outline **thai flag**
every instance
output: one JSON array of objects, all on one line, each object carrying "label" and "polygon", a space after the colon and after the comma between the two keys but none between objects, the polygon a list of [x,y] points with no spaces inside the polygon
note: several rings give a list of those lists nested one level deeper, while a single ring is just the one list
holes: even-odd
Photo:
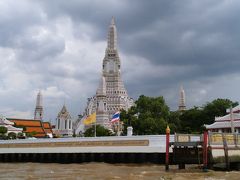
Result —
[{"label": "thai flag", "polygon": [[112,117],[111,122],[112,123],[116,122],[120,120],[120,112],[116,112]]}]

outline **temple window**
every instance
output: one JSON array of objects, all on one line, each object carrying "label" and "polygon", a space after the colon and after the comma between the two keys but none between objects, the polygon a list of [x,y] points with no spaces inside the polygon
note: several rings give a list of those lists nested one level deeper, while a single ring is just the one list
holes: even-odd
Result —
[{"label": "temple window", "polygon": [[60,119],[58,119],[58,129],[60,129]]}]

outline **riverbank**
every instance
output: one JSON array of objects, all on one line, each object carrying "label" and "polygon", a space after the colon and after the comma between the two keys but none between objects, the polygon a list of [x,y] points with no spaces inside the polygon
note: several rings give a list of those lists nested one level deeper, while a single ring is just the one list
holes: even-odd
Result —
[{"label": "riverbank", "polygon": [[161,165],[149,164],[119,164],[97,163],[70,164],[45,163],[0,163],[0,179],[12,179],[16,180],[21,179],[56,179],[60,180],[67,179],[107,179],[124,179],[129,180],[150,179],[148,180],[156,179],[167,180],[171,179],[182,180],[188,179],[201,180],[212,180],[216,179],[221,180],[238,180],[240,176],[240,171],[213,171],[203,172],[197,165],[193,165],[187,166],[185,170],[178,170],[178,166],[171,166],[169,172],[165,172],[165,166]]}]

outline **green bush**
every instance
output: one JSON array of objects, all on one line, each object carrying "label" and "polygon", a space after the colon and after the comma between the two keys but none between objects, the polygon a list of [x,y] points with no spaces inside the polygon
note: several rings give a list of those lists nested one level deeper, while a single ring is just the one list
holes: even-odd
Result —
[{"label": "green bush", "polygon": [[9,133],[8,134],[8,139],[16,139],[17,135],[15,134],[17,133],[11,132]]},{"label": "green bush", "polygon": [[7,140],[8,138],[6,135],[2,134],[0,134],[0,140]]}]

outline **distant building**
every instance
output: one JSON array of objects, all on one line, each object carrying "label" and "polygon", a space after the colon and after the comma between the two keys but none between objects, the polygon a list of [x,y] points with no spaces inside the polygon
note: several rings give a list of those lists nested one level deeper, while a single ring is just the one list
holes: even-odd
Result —
[{"label": "distant building", "polygon": [[179,100],[179,104],[178,109],[179,111],[183,111],[186,110],[186,106],[185,102],[186,104],[185,99],[185,92],[183,88],[183,86],[180,87]]},{"label": "distant building", "polygon": [[73,127],[72,118],[69,112],[68,112],[66,107],[65,104],[64,104],[61,110],[58,114],[57,119],[56,118],[57,122],[54,130],[54,134],[62,136],[72,136],[73,134]]},{"label": "distant building", "polygon": [[23,132],[23,128],[18,128],[14,127],[14,123],[6,119],[4,116],[0,115],[0,126],[3,126],[7,128],[8,130],[7,134],[11,132],[18,134],[19,133]]},{"label": "distant building", "polygon": [[228,112],[230,113],[226,115],[221,117],[215,117],[215,121],[214,123],[209,125],[205,125],[206,129],[211,132],[221,132],[228,133],[232,131],[232,127],[233,128],[235,132],[240,133],[240,105],[239,105],[232,109],[232,114],[229,110]]},{"label": "distant building", "polygon": [[25,119],[12,118],[8,118],[6,119],[13,123],[18,127],[22,127],[23,129],[23,133],[28,133],[30,134],[34,137],[39,138],[52,137],[53,131],[52,133],[51,124],[48,122],[42,122],[41,120]]},{"label": "distant building", "polygon": [[39,92],[37,95],[36,105],[34,115],[34,120],[41,120],[42,122],[43,118],[43,106],[42,95],[40,91]]}]

